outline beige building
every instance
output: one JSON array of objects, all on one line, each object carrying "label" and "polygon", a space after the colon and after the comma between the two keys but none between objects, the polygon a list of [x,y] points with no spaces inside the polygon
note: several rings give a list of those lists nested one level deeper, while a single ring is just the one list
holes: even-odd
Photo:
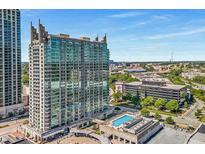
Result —
[{"label": "beige building", "polygon": [[29,105],[29,85],[23,85],[22,99],[22,103],[24,104],[24,107],[28,107]]},{"label": "beige building", "polygon": [[31,24],[31,36],[29,48],[29,124],[26,131],[28,131],[35,140],[46,140],[55,136],[57,136],[62,132],[67,133],[69,126],[86,120],[93,117],[100,113],[105,113],[108,108],[109,98],[109,86],[108,82],[109,68],[109,50],[107,46],[107,39],[106,35],[100,40],[97,36],[94,41],[87,37],[75,38],[70,37],[68,34],[49,34],[39,19],[38,29]]},{"label": "beige building", "polygon": [[168,101],[172,100],[176,100],[179,102],[183,101],[183,97],[182,96],[187,94],[187,90],[185,86],[181,85],[179,85],[167,84],[166,81],[154,79],[147,79],[149,80],[144,80],[141,82],[135,82],[129,83],[117,82],[116,85],[116,90],[121,92],[124,93],[129,93],[133,95],[136,95],[142,98],[144,98],[148,96],[151,96],[155,98],[163,98]]},{"label": "beige building", "polygon": [[164,127],[158,122],[160,121],[156,121],[136,115],[132,113],[125,113],[115,117],[112,120],[108,121],[107,121],[99,125],[100,133],[104,135],[104,136],[108,138],[112,141],[117,141],[118,143],[131,144],[141,144],[146,143],[147,139],[148,140],[159,131]]},{"label": "beige building", "polygon": [[205,73],[202,73],[200,70],[194,69],[188,72],[182,72],[182,76],[183,78],[192,79],[198,76],[205,76]]}]

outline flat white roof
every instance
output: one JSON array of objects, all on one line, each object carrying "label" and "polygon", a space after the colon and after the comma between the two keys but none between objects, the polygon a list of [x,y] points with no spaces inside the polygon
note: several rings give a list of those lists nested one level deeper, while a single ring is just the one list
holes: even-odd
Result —
[{"label": "flat white roof", "polygon": [[176,89],[177,90],[181,89],[185,87],[185,85],[174,85],[168,84],[165,86],[163,86],[163,88],[172,89]]},{"label": "flat white roof", "polygon": [[141,82],[133,82],[129,83],[124,83],[127,85],[141,85],[143,83]]},{"label": "flat white roof", "polygon": [[124,83],[127,85],[139,86],[150,87],[156,87],[160,88],[167,89],[179,90],[185,87],[185,85],[181,85],[167,84],[163,86],[154,85],[142,84],[142,82],[132,82],[130,83]]}]

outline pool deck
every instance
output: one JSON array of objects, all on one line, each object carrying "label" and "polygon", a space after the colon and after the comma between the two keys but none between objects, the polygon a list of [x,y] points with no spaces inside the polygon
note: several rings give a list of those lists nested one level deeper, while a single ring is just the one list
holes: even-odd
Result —
[{"label": "pool deck", "polygon": [[[159,131],[163,126],[158,121],[142,117],[140,115],[133,113],[128,112],[124,112],[123,114],[117,115],[111,119],[108,120],[103,123],[100,124],[99,127],[100,132],[110,139],[114,141],[116,140],[122,143],[129,144],[143,143],[149,138]],[[117,126],[119,127],[117,127],[113,126],[113,122],[116,122],[116,120],[120,120]],[[127,118],[126,115],[129,116],[131,116],[131,118]]]},{"label": "pool deck", "polygon": [[112,128],[113,127],[118,128],[127,122],[134,120],[135,116],[134,118],[134,115],[128,114],[124,114],[120,116],[111,121]]}]

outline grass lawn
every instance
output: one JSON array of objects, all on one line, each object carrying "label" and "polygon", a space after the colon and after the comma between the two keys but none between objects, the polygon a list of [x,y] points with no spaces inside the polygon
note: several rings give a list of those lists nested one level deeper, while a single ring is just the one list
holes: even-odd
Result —
[{"label": "grass lawn", "polygon": [[200,100],[205,102],[205,90],[193,89],[192,88],[192,93],[194,96]]},{"label": "grass lawn", "polygon": [[159,110],[149,109],[148,109],[150,112],[157,113],[169,116],[175,116],[177,115],[169,112]]},{"label": "grass lawn", "polygon": [[112,102],[112,105],[116,106],[127,105],[129,104],[126,102]]},{"label": "grass lawn", "polygon": [[173,84],[181,85],[185,85],[185,82],[178,76],[169,75],[168,78]]},{"label": "grass lawn", "polygon": [[[158,109],[154,106],[148,106],[146,107],[150,112],[157,113],[164,115],[171,116],[175,116],[175,117],[184,113],[188,110],[184,108],[179,110],[177,113],[173,113],[169,111],[164,110],[160,110]],[[112,105],[116,106],[120,106],[129,108],[136,109],[136,105],[130,102],[113,102]]]},{"label": "grass lawn", "polygon": [[147,108],[150,112],[157,113],[169,116],[178,116],[176,114],[169,112],[156,109],[153,107],[147,107]]}]

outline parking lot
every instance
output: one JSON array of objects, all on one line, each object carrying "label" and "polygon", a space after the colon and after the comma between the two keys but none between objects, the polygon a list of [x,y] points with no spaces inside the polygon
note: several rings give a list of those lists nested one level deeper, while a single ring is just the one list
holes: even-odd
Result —
[{"label": "parking lot", "polygon": [[147,144],[184,144],[186,140],[189,136],[190,134],[185,131],[178,129],[178,130],[168,127],[164,127],[164,129],[163,129],[158,133],[154,136],[153,135],[152,139],[147,142]]},{"label": "parking lot", "polygon": [[188,144],[205,144],[205,125],[202,125],[197,132],[190,140]]}]

